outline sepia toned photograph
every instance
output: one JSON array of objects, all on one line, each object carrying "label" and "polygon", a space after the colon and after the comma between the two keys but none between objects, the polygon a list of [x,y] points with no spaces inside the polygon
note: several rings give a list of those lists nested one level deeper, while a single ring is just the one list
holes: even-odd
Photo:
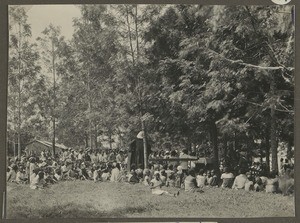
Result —
[{"label": "sepia toned photograph", "polygon": [[106,4],[66,5],[9,5],[8,10],[8,58],[6,158],[6,219],[71,218],[251,218],[274,217],[295,217],[294,169],[295,161],[294,137],[295,43],[295,10],[293,5],[209,5],[183,4]]}]

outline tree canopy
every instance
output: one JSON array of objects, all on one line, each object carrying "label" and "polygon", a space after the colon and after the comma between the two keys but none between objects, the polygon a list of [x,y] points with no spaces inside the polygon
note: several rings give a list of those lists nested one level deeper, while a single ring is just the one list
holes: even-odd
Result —
[{"label": "tree canopy", "polygon": [[[71,147],[84,147],[101,148],[101,136],[107,137],[111,146],[116,135],[118,139],[118,147],[127,147],[129,141],[142,129],[146,129],[156,149],[181,149],[186,148],[214,158],[218,161],[246,149],[252,156],[267,157],[268,165],[270,152],[274,161],[277,157],[277,144],[282,141],[293,147],[294,129],[294,26],[292,6],[214,6],[192,5],[80,5],[81,17],[73,19],[74,32],[72,39],[66,41],[54,24],[46,28],[37,40],[29,41],[31,30],[26,13],[21,6],[13,6],[9,7],[10,25],[8,124],[9,140],[15,142],[18,134],[18,145],[25,144],[33,138],[51,139],[51,121],[55,117],[56,141]],[[58,79],[53,89],[50,75],[54,68]],[[53,96],[57,104],[53,109]],[[276,170],[276,163],[272,162],[272,168]]]}]

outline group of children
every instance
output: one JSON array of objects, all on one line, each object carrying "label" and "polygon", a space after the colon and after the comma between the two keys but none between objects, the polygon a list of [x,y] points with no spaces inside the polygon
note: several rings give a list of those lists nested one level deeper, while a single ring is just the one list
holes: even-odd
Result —
[{"label": "group of children", "polygon": [[[167,164],[149,164],[148,169],[143,169],[142,165],[132,165],[128,169],[126,158],[123,154],[113,154],[113,158],[109,158],[103,159],[104,153],[100,153],[102,159],[95,159],[96,153],[92,152],[84,152],[80,151],[75,156],[73,151],[69,151],[56,158],[53,158],[42,153],[38,156],[34,156],[28,157],[24,156],[19,160],[10,159],[7,171],[7,181],[12,181],[21,184],[29,184],[31,189],[43,188],[51,184],[58,183],[59,181],[72,180],[87,180],[95,182],[103,182],[107,181],[114,182],[126,182],[132,184],[141,183],[151,188],[153,194],[159,195],[178,196],[180,188],[190,192],[203,192],[204,187],[213,187],[230,188],[238,190],[255,191],[264,191],[270,193],[276,193],[280,191],[284,193],[292,193],[293,189],[293,177],[290,169],[286,169],[285,180],[286,183],[282,186],[283,178],[276,176],[275,171],[268,174],[259,174],[252,171],[247,172],[241,168],[236,176],[231,172],[229,168],[225,167],[221,173],[219,171],[190,168],[188,171],[179,165]],[[170,193],[166,190],[162,190],[162,187],[170,187],[177,188],[177,193]]]}]

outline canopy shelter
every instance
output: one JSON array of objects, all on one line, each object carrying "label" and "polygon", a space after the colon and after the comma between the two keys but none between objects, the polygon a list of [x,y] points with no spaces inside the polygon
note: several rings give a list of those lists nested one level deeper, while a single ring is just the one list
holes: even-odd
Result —
[{"label": "canopy shelter", "polygon": [[[34,153],[38,155],[43,151],[50,151],[52,154],[52,143],[50,142],[39,140],[34,140],[32,141],[26,145],[25,150],[26,154],[29,155],[33,154]],[[60,152],[68,149],[69,148],[63,145],[59,144],[56,143],[55,146],[56,153],[58,153]]]},{"label": "canopy shelter", "polygon": [[195,165],[195,170],[197,171],[202,168],[207,169],[212,169],[215,162],[214,161],[212,158],[203,157],[197,158],[181,158],[177,157],[167,158],[163,158],[157,157],[159,158],[149,158],[149,161],[155,163],[163,164],[167,164],[172,163],[172,164],[176,163],[178,164],[182,161],[194,161]]},{"label": "canopy shelter", "polygon": [[195,161],[196,163],[203,164],[211,164],[213,163],[213,159],[211,158],[207,158],[203,157],[199,158],[181,158],[173,157],[171,158],[151,158],[148,160],[154,162],[159,161],[157,162],[162,161],[170,161],[168,162],[175,161]]}]

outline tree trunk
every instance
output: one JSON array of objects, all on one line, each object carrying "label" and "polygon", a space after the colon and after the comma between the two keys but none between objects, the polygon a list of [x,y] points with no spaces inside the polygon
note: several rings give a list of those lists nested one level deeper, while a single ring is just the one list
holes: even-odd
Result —
[{"label": "tree trunk", "polygon": [[265,141],[266,139],[265,143],[266,155],[266,163],[269,169],[270,167],[270,134],[269,127],[268,126],[266,130],[266,134]]},{"label": "tree trunk", "polygon": [[89,147],[88,146],[88,136],[89,135],[85,134],[85,148]]},{"label": "tree trunk", "polygon": [[143,141],[144,155],[144,168],[145,170],[148,166],[148,161],[147,146],[147,142],[146,133],[146,129],[144,121],[142,120],[141,122],[142,126],[142,130],[144,133]]},{"label": "tree trunk", "polygon": [[130,25],[129,18],[129,14],[127,5],[125,5],[126,9],[126,18],[128,31],[129,41],[131,52],[132,59],[133,65],[135,65],[134,50],[133,51],[132,39],[132,35]]},{"label": "tree trunk", "polygon": [[277,152],[278,154],[277,148],[276,131],[276,121],[274,115],[275,117],[275,110],[273,107],[271,110],[271,121],[270,138],[271,145],[272,161],[272,170],[278,171],[278,160]]},{"label": "tree trunk", "polygon": [[224,142],[225,140],[224,145],[224,153],[223,154],[225,163],[227,164],[228,162],[227,158],[228,150],[229,143],[226,135],[225,138]]},{"label": "tree trunk", "polygon": [[112,149],[112,134],[111,130],[108,130],[108,138],[109,144],[109,148]]},{"label": "tree trunk", "polygon": [[55,147],[56,130],[55,126],[56,122],[55,117],[56,97],[56,85],[55,64],[55,60],[54,43],[52,39],[52,64],[53,82],[53,112],[52,116],[53,120],[53,134],[52,145],[53,157],[55,157],[55,153],[56,145]]},{"label": "tree trunk", "polygon": [[14,136],[13,145],[14,159],[16,156],[16,145],[15,138]]},{"label": "tree trunk", "polygon": [[20,160],[21,156],[21,25],[19,22],[19,39],[18,52],[19,56],[18,60],[18,125],[17,123],[18,129],[18,157]]},{"label": "tree trunk", "polygon": [[90,71],[88,71],[87,74],[87,93],[88,109],[88,147],[92,148],[92,129],[91,124],[92,126],[91,119],[91,100],[90,83]]},{"label": "tree trunk", "polygon": [[[271,106],[271,117],[270,136],[271,145],[272,161],[272,170],[277,171],[278,171],[278,155],[277,145],[276,128],[276,123],[275,110],[275,106],[274,101]],[[270,81],[270,91],[271,95],[274,95],[275,93],[275,82],[274,77],[275,76],[271,75]]]},{"label": "tree trunk", "polygon": [[95,149],[98,149],[98,141],[97,143],[98,129],[96,125],[95,134],[94,141],[95,145]]},{"label": "tree trunk", "polygon": [[210,129],[211,127],[210,132],[210,137],[213,150],[213,157],[215,161],[215,167],[217,171],[219,168],[219,156],[218,152],[219,154],[218,147],[218,142],[217,137],[218,139],[217,133],[218,135],[217,131],[217,127],[215,123],[216,122],[211,122]]}]

